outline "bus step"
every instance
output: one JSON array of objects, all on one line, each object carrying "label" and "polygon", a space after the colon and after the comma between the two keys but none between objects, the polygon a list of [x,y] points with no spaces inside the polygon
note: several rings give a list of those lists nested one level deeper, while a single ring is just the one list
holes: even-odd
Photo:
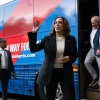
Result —
[{"label": "bus step", "polygon": [[100,90],[98,89],[87,88],[85,92],[86,96],[87,99],[90,100],[100,100]]}]

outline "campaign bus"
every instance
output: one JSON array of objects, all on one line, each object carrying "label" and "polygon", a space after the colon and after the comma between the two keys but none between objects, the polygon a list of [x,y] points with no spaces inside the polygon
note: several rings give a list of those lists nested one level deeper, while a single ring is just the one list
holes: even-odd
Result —
[{"label": "campaign bus", "polygon": [[[37,53],[32,53],[30,52],[28,38],[27,33],[31,31],[33,26],[33,22],[36,20],[40,20],[41,26],[38,32],[37,38],[37,42],[40,42],[43,37],[49,34],[52,30],[52,23],[55,18],[59,16],[62,16],[68,19],[71,29],[71,30],[70,34],[74,36],[76,38],[77,42],[77,49],[79,53],[79,56],[75,62],[74,61],[73,68],[74,81],[76,96],[76,100],[81,100],[78,98],[86,98],[85,93],[85,89],[84,89],[86,85],[84,77],[89,77],[84,74],[84,59],[86,55],[87,51],[87,44],[86,46],[84,42],[88,40],[89,30],[91,28],[90,19],[93,15],[98,15],[99,17],[99,0],[48,0],[12,0],[11,2],[4,4],[0,6],[0,37],[4,37],[7,41],[7,49],[11,52],[14,65],[16,72],[16,80],[10,79],[8,89],[8,93],[17,94],[21,95],[34,96],[34,83],[36,75],[41,66],[42,62],[44,58],[44,55],[43,51],[35,52]],[[1,86],[0,84],[0,91],[2,91]]]}]

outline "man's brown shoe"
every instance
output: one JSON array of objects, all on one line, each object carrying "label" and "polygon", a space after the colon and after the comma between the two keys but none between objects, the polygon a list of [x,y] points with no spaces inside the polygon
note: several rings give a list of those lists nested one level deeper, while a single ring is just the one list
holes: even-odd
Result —
[{"label": "man's brown shoe", "polygon": [[95,85],[90,87],[90,88],[95,89],[99,89],[99,85],[97,84]]},{"label": "man's brown shoe", "polygon": [[100,87],[99,85],[99,89],[100,91]]},{"label": "man's brown shoe", "polygon": [[90,82],[89,87],[95,86],[98,82],[98,79],[96,78],[94,79],[93,79],[91,83]]}]

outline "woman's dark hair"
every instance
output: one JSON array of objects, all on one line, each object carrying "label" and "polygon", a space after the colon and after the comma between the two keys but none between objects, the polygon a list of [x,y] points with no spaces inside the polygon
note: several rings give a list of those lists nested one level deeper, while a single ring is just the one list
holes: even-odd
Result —
[{"label": "woman's dark hair", "polygon": [[52,33],[50,34],[55,34],[56,32],[55,33],[55,29],[54,25],[57,18],[61,18],[63,21],[64,28],[63,33],[64,36],[68,36],[71,30],[70,29],[69,23],[67,19],[63,17],[58,17],[54,20],[52,28]]}]

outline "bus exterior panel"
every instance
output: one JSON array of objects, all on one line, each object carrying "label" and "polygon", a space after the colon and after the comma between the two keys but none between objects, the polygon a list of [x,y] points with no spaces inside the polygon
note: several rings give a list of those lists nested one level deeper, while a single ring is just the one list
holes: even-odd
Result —
[{"label": "bus exterior panel", "polygon": [[[0,13],[2,13],[1,17],[0,18],[0,37],[2,37],[6,38],[7,42],[7,49],[11,51],[12,57],[16,72],[17,76],[16,80],[12,80],[12,78],[9,82],[8,93],[11,93],[25,95],[34,96],[34,82],[36,74],[40,68],[43,61],[44,56],[43,54],[43,50],[35,53],[31,53],[29,47],[29,45],[27,33],[32,30],[33,24],[33,23],[35,20],[39,20],[41,24],[41,26],[38,32],[37,38],[37,42],[40,42],[43,37],[49,34],[52,30],[52,24],[53,20],[57,17],[62,16],[68,19],[71,29],[71,34],[76,37],[77,43],[77,49],[78,47],[78,23],[77,4],[77,0],[49,0],[51,1],[45,0],[14,0],[14,1],[1,6],[0,7]],[[78,85],[76,87],[76,84],[78,84],[78,74],[77,72],[74,73],[75,79],[75,87],[77,90],[78,92]],[[74,64],[78,66],[78,58]],[[0,91],[2,91],[1,88],[0,86]],[[77,93],[77,97],[78,99],[78,95]]]}]

